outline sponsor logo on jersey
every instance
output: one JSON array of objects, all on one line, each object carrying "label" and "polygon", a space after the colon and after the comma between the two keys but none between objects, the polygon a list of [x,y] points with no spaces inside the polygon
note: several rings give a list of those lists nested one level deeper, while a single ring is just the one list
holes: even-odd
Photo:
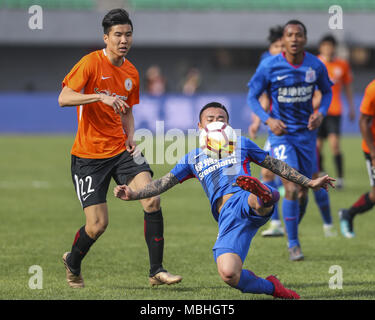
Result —
[{"label": "sponsor logo on jersey", "polygon": [[305,102],[313,98],[312,97],[314,86],[312,85],[308,85],[310,86],[288,87],[282,87],[278,88],[278,96],[277,98],[278,102],[283,103],[292,103]]},{"label": "sponsor logo on jersey", "polygon": [[110,96],[116,97],[125,101],[129,98],[126,96],[119,95],[115,93],[112,93],[108,90],[102,89],[104,90],[99,90],[99,88],[94,88],[94,92],[98,94],[104,94]]},{"label": "sponsor logo on jersey", "polygon": [[199,162],[194,165],[195,169],[198,173],[199,180],[201,180],[206,176],[211,173],[223,167],[225,167],[233,165],[238,163],[238,160],[234,153],[231,156],[220,160],[211,158],[206,158]]}]

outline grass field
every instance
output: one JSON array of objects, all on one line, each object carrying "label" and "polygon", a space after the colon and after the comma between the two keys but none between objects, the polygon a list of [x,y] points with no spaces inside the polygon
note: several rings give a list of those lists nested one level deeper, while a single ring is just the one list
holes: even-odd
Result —
[{"label": "grass field", "polygon": [[[83,273],[87,287],[82,290],[73,290],[68,287],[65,278],[65,272],[61,259],[62,254],[70,249],[76,230],[84,224],[84,216],[76,196],[70,176],[70,150],[73,140],[73,136],[0,136],[0,247],[0,299],[163,299],[167,300],[226,299],[274,299],[270,296],[245,294],[229,287],[220,279],[215,266],[211,250],[217,236],[217,224],[211,216],[208,202],[198,182],[192,179],[162,195],[162,203],[165,225],[165,242],[164,265],[171,272],[180,274],[185,278],[179,285],[154,288],[148,287],[148,256],[143,234],[143,213],[138,202],[126,203],[114,198],[110,190],[108,201],[110,212],[110,222],[106,232],[92,248],[83,262]],[[306,259],[302,262],[289,262],[285,238],[263,239],[259,232],[253,240],[245,266],[261,277],[276,273],[285,285],[297,291],[303,299],[374,299],[375,236],[374,232],[375,218],[372,211],[355,219],[356,239],[346,239],[339,235],[334,238],[324,238],[321,218],[310,192],[310,201],[306,215],[300,227],[300,239]],[[343,141],[346,170],[346,188],[341,191],[330,191],[332,212],[335,226],[339,231],[337,212],[339,208],[348,206],[370,187],[358,137],[346,137]],[[29,268],[32,264],[40,266],[43,271],[43,290],[33,290],[29,288]],[[330,269],[335,264],[343,269],[343,289],[329,289]],[[152,165],[156,178],[168,172],[172,166]],[[326,166],[330,174],[334,175],[331,158],[327,153]],[[258,175],[259,169],[253,166],[253,175]],[[257,142],[261,146],[264,140],[260,138]]]}]

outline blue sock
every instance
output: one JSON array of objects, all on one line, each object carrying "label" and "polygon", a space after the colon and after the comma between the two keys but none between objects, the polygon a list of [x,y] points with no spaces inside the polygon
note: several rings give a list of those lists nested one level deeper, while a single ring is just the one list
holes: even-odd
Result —
[{"label": "blue sock", "polygon": [[288,238],[288,247],[290,248],[297,245],[299,246],[298,235],[299,208],[299,204],[298,200],[288,200],[284,198],[283,200],[282,207],[283,216],[287,234]]},{"label": "blue sock", "polygon": [[314,191],[315,200],[320,210],[321,215],[323,220],[325,224],[332,224],[332,219],[330,207],[330,202],[329,198],[328,193],[325,189],[321,189]]},{"label": "blue sock", "polygon": [[239,282],[236,287],[238,289],[243,293],[266,294],[272,295],[274,291],[274,284],[269,281],[265,279],[256,276],[252,271],[244,269],[242,269],[242,270]]}]

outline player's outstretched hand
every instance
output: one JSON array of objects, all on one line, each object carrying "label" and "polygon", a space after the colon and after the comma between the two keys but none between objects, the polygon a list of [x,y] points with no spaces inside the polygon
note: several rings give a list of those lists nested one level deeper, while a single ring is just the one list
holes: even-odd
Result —
[{"label": "player's outstretched hand", "polygon": [[328,191],[328,187],[330,186],[333,188],[335,188],[335,186],[333,182],[336,181],[334,178],[330,177],[327,175],[311,180],[309,184],[309,187],[315,190],[317,190],[321,188],[323,188]]},{"label": "player's outstretched hand", "polygon": [[286,134],[287,132],[286,127],[287,129],[287,127],[283,121],[270,117],[269,117],[266,122],[266,123],[274,134],[278,136],[280,136]]},{"label": "player's outstretched hand", "polygon": [[114,196],[122,200],[128,201],[131,200],[135,200],[136,193],[129,187],[126,185],[117,185],[114,189]]}]

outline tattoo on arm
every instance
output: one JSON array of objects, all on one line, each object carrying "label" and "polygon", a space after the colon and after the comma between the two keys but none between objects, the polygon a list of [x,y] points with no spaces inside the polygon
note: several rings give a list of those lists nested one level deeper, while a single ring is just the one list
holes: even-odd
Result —
[{"label": "tattoo on arm", "polygon": [[309,183],[311,180],[297,171],[284,162],[280,160],[273,158],[268,155],[267,155],[265,159],[260,165],[265,168],[282,177],[290,181],[300,185],[304,187],[309,187]]},{"label": "tattoo on arm", "polygon": [[148,198],[158,195],[166,191],[174,186],[179,183],[179,180],[171,173],[167,174],[161,178],[153,181],[146,186],[141,190],[137,192],[136,199],[136,200]]}]

